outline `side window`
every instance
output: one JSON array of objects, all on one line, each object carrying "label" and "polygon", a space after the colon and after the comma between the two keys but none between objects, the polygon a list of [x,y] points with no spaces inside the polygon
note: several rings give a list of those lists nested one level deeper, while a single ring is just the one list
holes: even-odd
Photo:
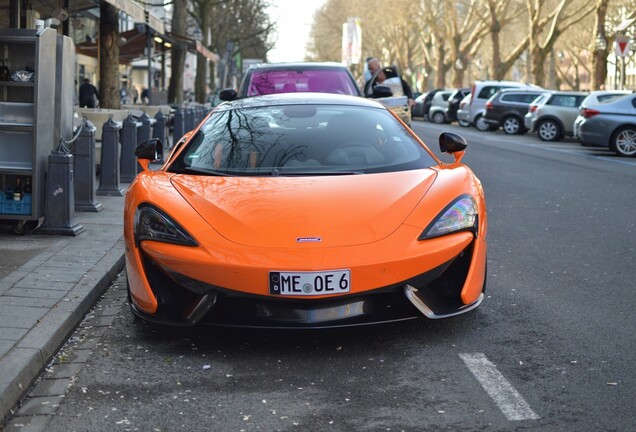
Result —
[{"label": "side window", "polygon": [[477,97],[480,99],[487,99],[491,97],[498,89],[497,87],[493,86],[484,86],[480,92]]},{"label": "side window", "polygon": [[540,95],[535,93],[532,93],[524,95],[524,99],[523,102],[528,103],[528,104],[533,102],[533,101]]},{"label": "side window", "polygon": [[632,101],[631,102],[633,107],[636,108],[636,98],[632,98]]}]

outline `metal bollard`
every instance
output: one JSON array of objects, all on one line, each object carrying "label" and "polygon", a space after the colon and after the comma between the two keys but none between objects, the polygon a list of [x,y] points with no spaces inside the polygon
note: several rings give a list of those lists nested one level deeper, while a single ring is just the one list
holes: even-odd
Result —
[{"label": "metal bollard", "polygon": [[183,111],[178,107],[174,114],[173,123],[173,143],[177,143],[185,133],[184,128],[184,115]]},{"label": "metal bollard", "polygon": [[105,196],[123,196],[124,192],[119,186],[120,181],[119,160],[119,134],[122,126],[114,121],[111,115],[107,122],[103,124],[102,131],[102,143],[101,156],[100,183],[96,193]]},{"label": "metal bollard", "polygon": [[139,144],[149,140],[151,137],[151,122],[149,117],[146,112],[143,112],[139,119],[139,121],[141,124],[137,131],[137,143]]},{"label": "metal bollard", "polygon": [[194,119],[194,113],[192,109],[188,108],[186,108],[184,112],[184,127],[186,132],[190,131],[195,128],[193,127],[195,126]]},{"label": "metal bollard", "polygon": [[[155,116],[156,121],[153,127],[153,131],[152,138],[158,138],[164,145],[164,150],[170,148],[169,142],[166,138],[165,118],[159,110]],[[164,162],[163,152],[161,157],[160,162]]]},{"label": "metal bollard", "polygon": [[137,145],[137,129],[140,125],[130,113],[127,118],[123,121],[123,126],[121,132],[121,146],[120,169],[120,175],[122,183],[131,183],[137,175],[137,162],[135,154],[135,150]]},{"label": "metal bollard", "polygon": [[75,218],[74,199],[73,176],[73,156],[62,143],[58,148],[51,153],[48,158],[48,167],[46,183],[44,222],[38,231],[47,234],[66,235],[75,236],[84,231],[84,227],[76,223]]},{"label": "metal bollard", "polygon": [[95,165],[95,126],[89,121],[86,118],[83,127],[75,143],[73,156],[74,166],[74,187],[75,211],[99,212],[103,209],[103,205],[99,202],[95,202],[95,180],[96,176]]}]

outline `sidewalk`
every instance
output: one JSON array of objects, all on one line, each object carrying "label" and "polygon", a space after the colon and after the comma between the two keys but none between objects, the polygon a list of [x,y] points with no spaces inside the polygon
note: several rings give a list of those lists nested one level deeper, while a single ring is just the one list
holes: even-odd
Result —
[{"label": "sidewalk", "polygon": [[[49,236],[38,232],[28,233],[26,237],[41,239],[37,244],[42,247],[23,259],[26,262],[0,279],[0,423],[10,414],[73,330],[124,267],[123,220],[124,197],[97,196],[96,201],[103,204],[103,210],[97,213],[85,212],[75,212],[75,221],[86,229],[77,236]],[[12,248],[23,251],[25,243],[25,237],[4,235],[0,239],[2,246],[0,254],[7,255]],[[125,190],[128,184],[120,184],[121,188]]]}]

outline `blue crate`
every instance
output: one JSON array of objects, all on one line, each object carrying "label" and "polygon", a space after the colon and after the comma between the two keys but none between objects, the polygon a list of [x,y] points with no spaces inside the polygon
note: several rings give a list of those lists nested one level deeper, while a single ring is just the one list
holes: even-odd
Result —
[{"label": "blue crate", "polygon": [[14,201],[12,196],[10,197],[0,192],[0,214],[31,215],[32,203],[32,198],[31,194],[25,194],[21,201]]}]

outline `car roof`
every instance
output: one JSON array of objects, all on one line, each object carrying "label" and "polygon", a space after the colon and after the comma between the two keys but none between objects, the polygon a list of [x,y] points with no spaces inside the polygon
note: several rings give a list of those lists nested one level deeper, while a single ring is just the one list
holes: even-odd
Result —
[{"label": "car roof", "polygon": [[343,64],[336,62],[282,62],[280,63],[266,63],[252,64],[248,66],[247,70],[252,70],[257,69],[261,70],[266,69],[287,69],[292,68],[296,70],[300,69],[323,68],[349,69]]},{"label": "car roof", "polygon": [[235,109],[252,108],[275,105],[280,105],[297,104],[301,105],[308,104],[332,104],[362,107],[387,109],[385,105],[373,99],[369,99],[358,96],[323,93],[296,92],[294,93],[283,93],[249,97],[223,103],[217,107],[216,111],[223,111]]}]

